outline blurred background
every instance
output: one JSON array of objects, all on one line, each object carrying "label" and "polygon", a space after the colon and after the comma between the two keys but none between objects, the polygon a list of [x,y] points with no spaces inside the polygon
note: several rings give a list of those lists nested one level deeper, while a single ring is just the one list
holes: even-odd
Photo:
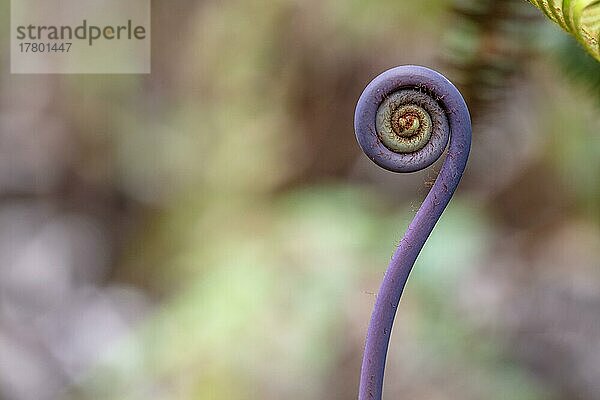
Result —
[{"label": "blurred background", "polygon": [[555,400],[600,399],[600,68],[579,46],[524,0],[424,0],[420,2],[335,0],[185,0],[153,1],[152,75],[9,75],[9,0],[0,0],[0,177],[0,399],[7,400],[102,399],[355,399],[364,339],[376,292],[392,252],[435,177],[440,164],[416,174],[398,175],[379,169],[358,150],[352,126],[355,102],[366,84],[383,70],[404,63],[434,67],[456,83],[467,99],[474,121],[474,143],[466,177],[415,266],[397,317],[388,360],[386,399],[467,399]]}]

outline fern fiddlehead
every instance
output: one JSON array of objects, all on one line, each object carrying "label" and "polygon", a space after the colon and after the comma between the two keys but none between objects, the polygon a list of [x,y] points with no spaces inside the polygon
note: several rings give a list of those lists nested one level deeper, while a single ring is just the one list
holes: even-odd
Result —
[{"label": "fern fiddlehead", "polygon": [[355,129],[358,142],[367,156],[381,167],[394,172],[413,172],[426,168],[439,159],[447,147],[446,158],[434,184],[407,230],[393,256],[378,293],[368,330],[362,366],[358,400],[378,400],[382,397],[385,363],[393,322],[403,289],[417,257],[457,187],[466,166],[471,144],[471,120],[465,101],[455,86],[439,73],[424,67],[414,66],[400,66],[387,71],[377,77],[368,85],[359,99],[355,115]]}]

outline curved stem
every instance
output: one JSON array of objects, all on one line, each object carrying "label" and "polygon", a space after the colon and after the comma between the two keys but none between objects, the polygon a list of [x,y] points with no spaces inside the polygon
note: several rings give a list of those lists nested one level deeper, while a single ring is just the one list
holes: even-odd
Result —
[{"label": "curved stem", "polygon": [[433,229],[449,202],[459,183],[467,163],[471,141],[471,127],[469,114],[465,103],[457,89],[441,75],[432,71],[432,80],[418,83],[436,96],[447,113],[450,127],[450,142],[445,161],[433,186],[410,225],[393,256],[380,288],[376,301],[368,330],[362,367],[359,392],[359,400],[380,400],[382,396],[386,357],[394,319],[401,295],[412,268],[420,252]]}]

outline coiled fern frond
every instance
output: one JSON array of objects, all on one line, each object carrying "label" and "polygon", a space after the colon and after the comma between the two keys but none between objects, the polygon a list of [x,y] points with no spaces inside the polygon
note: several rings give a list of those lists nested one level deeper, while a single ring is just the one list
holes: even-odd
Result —
[{"label": "coiled fern frond", "polygon": [[549,18],[559,25],[566,31],[572,34],[586,49],[586,50],[600,62],[600,0],[529,0],[529,2],[541,9]]}]

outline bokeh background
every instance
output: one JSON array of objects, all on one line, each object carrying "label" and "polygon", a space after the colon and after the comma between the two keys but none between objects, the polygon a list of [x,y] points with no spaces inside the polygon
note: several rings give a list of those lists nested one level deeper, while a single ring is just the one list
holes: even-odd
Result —
[{"label": "bokeh background", "polygon": [[152,75],[9,75],[9,0],[0,0],[0,84],[0,398],[4,400],[121,399],[352,399],[356,396],[364,336],[378,286],[393,249],[435,177],[438,166],[416,174],[398,175],[381,170],[363,156],[355,142],[352,123],[355,103],[365,85],[380,72],[398,64],[419,64],[436,68],[456,83],[465,94],[475,122],[472,155],[463,183],[418,260],[397,316],[389,357],[385,393],[387,399],[600,400],[600,66],[524,0],[376,0],[195,0],[153,1]]}]

